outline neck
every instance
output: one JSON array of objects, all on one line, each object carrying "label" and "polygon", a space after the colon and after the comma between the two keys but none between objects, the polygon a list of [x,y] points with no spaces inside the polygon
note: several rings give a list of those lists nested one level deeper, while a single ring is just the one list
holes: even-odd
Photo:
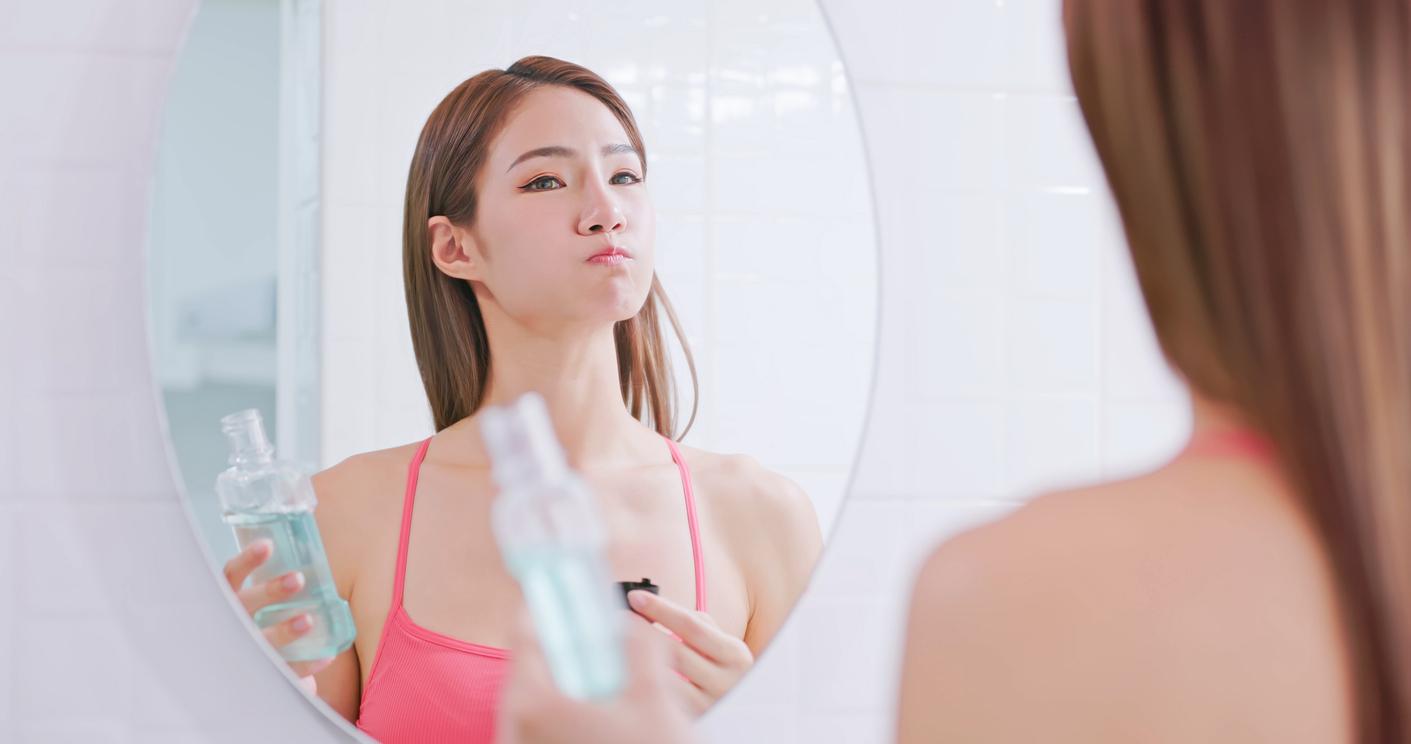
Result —
[{"label": "neck", "polygon": [[504,405],[533,390],[544,398],[558,437],[571,467],[581,470],[640,461],[646,435],[656,436],[628,413],[621,392],[612,326],[587,331],[544,333],[526,327],[502,315],[486,318],[491,360],[490,374],[483,406]]}]

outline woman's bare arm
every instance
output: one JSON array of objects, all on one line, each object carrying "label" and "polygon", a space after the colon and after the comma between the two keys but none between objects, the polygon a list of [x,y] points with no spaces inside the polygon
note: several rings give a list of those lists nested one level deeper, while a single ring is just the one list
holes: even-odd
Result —
[{"label": "woman's bare arm", "polygon": [[751,460],[741,467],[740,492],[745,497],[737,518],[750,523],[740,525],[742,565],[747,567],[747,583],[750,593],[751,612],[743,640],[757,657],[773,638],[799,599],[814,569],[822,548],[822,538],[816,513],[806,493],[790,479],[766,470]]},{"label": "woman's bare arm", "polygon": [[[351,600],[356,582],[359,551],[358,502],[360,489],[365,487],[365,479],[355,472],[367,466],[354,457],[314,476],[313,483],[319,501],[315,515],[339,596],[346,600]],[[349,722],[357,722],[361,693],[360,668],[356,646],[352,646],[335,658],[331,664],[315,675],[318,696]]]}]

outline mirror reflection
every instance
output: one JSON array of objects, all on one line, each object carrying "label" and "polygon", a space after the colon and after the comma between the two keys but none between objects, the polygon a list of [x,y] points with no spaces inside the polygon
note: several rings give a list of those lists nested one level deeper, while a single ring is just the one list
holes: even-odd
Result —
[{"label": "mirror reflection", "polygon": [[201,5],[173,84],[159,149],[149,252],[154,351],[173,444],[198,529],[243,608],[307,690],[378,741],[492,740],[499,688],[516,628],[538,633],[560,688],[585,698],[611,696],[619,683],[624,624],[649,621],[683,641],[674,665],[682,701],[701,714],[751,669],[803,591],[839,505],[859,437],[871,371],[876,284],[875,251],[860,142],[843,70],[816,6],[782,0],[744,9],[623,7],[589,16],[567,2],[527,9],[453,8],[437,3],[326,7],[302,0],[217,0]]}]

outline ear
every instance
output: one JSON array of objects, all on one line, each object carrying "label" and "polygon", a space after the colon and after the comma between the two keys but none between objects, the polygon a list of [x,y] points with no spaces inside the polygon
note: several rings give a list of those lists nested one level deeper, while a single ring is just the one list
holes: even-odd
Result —
[{"label": "ear", "polygon": [[453,224],[446,216],[432,216],[428,221],[428,234],[433,261],[442,272],[450,276],[471,281],[481,281],[483,277],[483,257],[470,231]]}]

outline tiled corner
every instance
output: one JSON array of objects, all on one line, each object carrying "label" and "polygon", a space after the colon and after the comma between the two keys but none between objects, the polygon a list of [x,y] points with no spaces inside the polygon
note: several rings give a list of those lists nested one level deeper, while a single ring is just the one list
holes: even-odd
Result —
[{"label": "tiled corner", "polygon": [[820,4],[827,15],[854,78],[867,83],[878,81],[933,87],[988,89],[999,85],[1004,67],[1003,24],[1002,3],[984,1],[907,4],[902,3],[866,4],[836,0],[826,0]]},{"label": "tiled corner", "polygon": [[4,739],[25,744],[137,744],[140,740],[135,738],[128,723],[120,717],[81,718],[70,716],[32,719],[16,725],[13,739]]},{"label": "tiled corner", "polygon": [[880,574],[877,590],[868,598],[851,600],[807,599],[797,620],[800,648],[800,679],[803,716],[811,718],[818,715],[865,714],[888,710],[895,696],[901,637],[905,619],[905,586]]},{"label": "tiled corner", "polygon": [[664,154],[651,157],[649,167],[650,192],[654,206],[661,210],[668,211],[700,213],[706,211],[707,164],[703,155],[684,155]]},{"label": "tiled corner", "polygon": [[1006,440],[1005,399],[995,396],[951,397],[930,398],[922,411],[912,411],[915,420],[916,493],[932,497],[994,497],[1003,493],[1007,441]]},{"label": "tiled corner", "polygon": [[[55,393],[24,396],[16,403],[17,421],[25,435],[16,442],[16,487],[21,496],[30,497],[68,495],[73,502],[102,503],[118,499],[149,501],[165,498],[172,487],[171,474],[164,464],[164,451],[150,446],[160,435],[149,393],[96,392],[63,394]],[[74,459],[88,457],[102,452],[100,464],[74,467]]]},{"label": "tiled corner", "polygon": [[[883,307],[880,342],[875,363],[872,396],[856,466],[857,470],[851,495],[853,499],[896,497],[914,492],[920,466],[917,429],[923,422],[909,403],[914,393],[910,361],[912,350],[906,334],[906,315],[900,310]],[[884,304],[894,302],[898,294],[883,297]]]},{"label": "tiled corner", "polygon": [[[130,269],[104,271],[96,267],[94,273],[70,272],[47,260],[41,270],[63,277],[70,290],[36,297],[29,311],[29,322],[36,326],[43,356],[37,356],[25,365],[30,369],[41,360],[53,360],[53,365],[43,368],[35,389],[57,392],[82,391],[86,393],[124,390],[148,383],[151,373],[147,355],[131,353],[133,349],[145,349],[147,340],[143,298],[132,296],[132,288],[140,285],[141,274]],[[57,256],[51,245],[48,256]]]},{"label": "tiled corner", "polygon": [[[913,258],[918,268],[917,289],[926,288],[932,291],[998,292],[1006,286],[1007,278],[1003,236],[1005,232],[1004,199],[992,192],[961,190],[938,191],[915,189],[905,202],[900,197],[882,205],[888,231],[896,230],[890,245],[918,247]],[[913,190],[915,184],[907,183],[892,186],[893,191]]]},{"label": "tiled corner", "polygon": [[1111,478],[1127,477],[1154,469],[1173,458],[1188,439],[1192,424],[1189,400],[1183,398],[1142,401],[1114,401],[1106,405],[1103,438],[1104,476]]},{"label": "tiled corner", "polygon": [[1089,298],[1080,300],[1034,299],[1016,299],[1009,303],[1007,321],[1008,369],[1012,390],[1040,394],[1096,393],[1099,385],[1100,342],[1098,332],[1100,317],[1096,300]]},{"label": "tiled corner", "polygon": [[808,715],[801,720],[799,727],[799,741],[815,744],[858,744],[862,742],[886,742],[894,740],[893,723],[895,704],[889,704],[869,713],[836,714],[822,713]]},{"label": "tiled corner", "polygon": [[1103,187],[1105,180],[1088,135],[1076,100],[1067,96],[1026,96],[1009,96],[1005,101],[1004,127],[1006,143],[1007,178],[1010,186],[1017,189],[1055,189],[1095,191]]},{"label": "tiled corner", "polygon": [[[108,275],[124,272],[133,274],[133,262],[125,247],[143,239],[143,222],[147,185],[133,169],[111,166],[57,171],[36,169],[20,171],[14,175],[24,184],[20,195],[17,249],[30,260],[56,257],[65,254],[56,248],[71,243],[77,238],[83,244],[83,269]],[[72,205],[62,220],[45,219],[51,213],[43,206],[54,202]],[[73,270],[72,261],[64,261],[64,270]]]},{"label": "tiled corner", "polygon": [[[132,146],[146,141],[155,123],[156,112],[148,107],[126,105],[131,100],[149,100],[162,83],[167,61],[139,53],[66,50],[42,47],[11,55],[0,64],[0,90],[31,105],[18,107],[0,123],[0,134],[28,143],[17,161],[29,165],[61,163],[67,166],[143,168],[141,150]],[[90,127],[83,112],[104,111],[102,127]],[[20,55],[30,60],[21,63]]]},{"label": "tiled corner", "polygon": [[799,719],[792,705],[787,704],[762,705],[752,702],[732,705],[727,714],[716,717],[707,716],[696,726],[696,732],[703,742],[714,744],[729,744],[735,742],[769,742],[773,744],[792,744],[803,740],[798,737]]},{"label": "tiled corner", "polygon": [[1016,195],[1008,204],[1005,232],[1010,243],[1016,289],[1025,295],[1074,300],[1092,300],[1100,289],[1100,259],[1115,237],[1114,228],[1100,198],[1091,194],[1027,192]]},{"label": "tiled corner", "polygon": [[83,617],[64,618],[25,614],[15,620],[15,668],[23,670],[24,682],[14,688],[15,705],[28,721],[45,722],[66,719],[97,719],[120,722],[126,721],[132,710],[133,695],[132,672],[134,649],[111,614],[99,613]]},{"label": "tiled corner", "polygon": [[915,367],[921,387],[916,393],[921,399],[999,393],[1004,380],[1005,348],[1005,308],[1002,296],[990,294],[957,295],[942,292],[920,293],[914,308],[918,315],[911,320],[918,361]]},{"label": "tiled corner", "polygon": [[15,637],[14,626],[20,610],[18,582],[16,574],[17,554],[17,529],[14,525],[21,521],[22,508],[0,503],[0,733],[4,733],[9,722],[15,719],[13,704],[15,686],[24,672],[15,664],[14,645]]},{"label": "tiled corner", "polygon": [[[76,50],[126,45],[128,35],[113,34],[115,24],[121,28],[131,26],[130,18],[137,14],[132,6],[119,0],[59,0],[44,4],[17,3],[7,9],[6,22],[0,34],[0,45],[19,45]],[[54,18],[65,18],[68,23],[53,23]],[[114,36],[119,37],[114,45]]]},{"label": "tiled corner", "polygon": [[[276,719],[294,714],[280,735],[288,740],[331,741],[323,738],[307,738],[334,725],[307,708],[309,701],[281,672],[274,660],[266,656],[254,634],[234,609],[208,591],[195,598],[174,597],[166,603],[131,604],[125,609],[132,647],[149,649],[140,659],[131,659],[125,715],[134,727],[153,733],[181,731],[197,723],[214,736],[224,731],[280,731]],[[239,680],[245,694],[222,693],[218,682],[194,691],[188,689],[195,674],[219,673],[223,680]],[[181,645],[195,650],[201,667],[193,671],[191,655],[174,654],[169,647]]]},{"label": "tiled corner", "polygon": [[113,604],[93,566],[99,552],[88,541],[88,536],[78,523],[82,516],[79,509],[56,505],[36,505],[26,508],[23,518],[25,529],[18,531],[14,550],[17,609],[27,618],[79,618],[102,615],[112,610]]},{"label": "tiled corner", "polygon": [[1004,100],[991,93],[925,88],[919,89],[862,84],[856,89],[857,104],[864,113],[864,130],[869,143],[873,179],[882,195],[890,188],[919,182],[929,189],[993,189],[1003,184]]},{"label": "tiled corner", "polygon": [[900,500],[858,500],[847,505],[842,518],[833,534],[809,588],[809,595],[832,599],[857,599],[872,598],[879,587],[888,583],[888,578],[909,570],[905,564],[907,524],[907,503]]},{"label": "tiled corner", "polygon": [[1102,471],[1099,431],[1100,409],[1096,397],[1054,398],[1015,396],[1008,403],[1006,421],[1006,442],[1005,493],[1012,498],[1029,498],[1038,492],[1090,484],[1099,479]]},{"label": "tiled corner", "polygon": [[919,499],[908,504],[908,521],[910,548],[908,559],[914,574],[934,549],[950,538],[969,530],[1003,518],[1011,513],[1022,504],[1018,501],[983,499]]},{"label": "tiled corner", "polygon": [[[178,561],[152,562],[151,554],[181,555],[200,548],[185,509],[178,497],[152,503],[87,505],[75,507],[65,520],[69,533],[58,536],[58,542],[81,541],[82,545],[69,545],[70,552],[88,551],[90,560],[102,560],[100,568],[89,567],[88,573],[99,578],[103,585],[90,591],[74,592],[70,587],[83,587],[82,579],[73,576],[72,584],[51,581],[45,592],[52,607],[62,609],[76,602],[51,595],[57,592],[92,594],[111,606],[128,604],[155,605],[172,602],[176,598],[218,597],[220,579],[219,567],[199,563],[196,570]],[[160,537],[147,538],[142,550],[133,545],[134,537],[149,532]],[[38,536],[31,539],[38,548],[48,538]]]},{"label": "tiled corner", "polygon": [[996,4],[1002,8],[1005,57],[1004,84],[1013,90],[1055,94],[1069,93],[1071,86],[1067,70],[1066,44],[1063,33],[1060,3],[1053,0],[1005,0]]}]

